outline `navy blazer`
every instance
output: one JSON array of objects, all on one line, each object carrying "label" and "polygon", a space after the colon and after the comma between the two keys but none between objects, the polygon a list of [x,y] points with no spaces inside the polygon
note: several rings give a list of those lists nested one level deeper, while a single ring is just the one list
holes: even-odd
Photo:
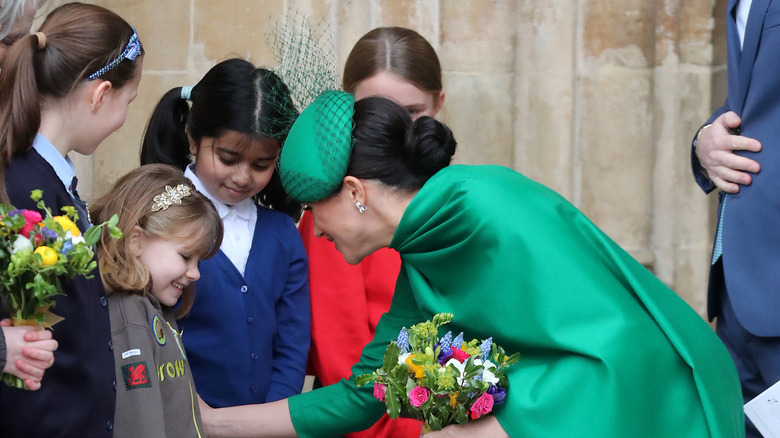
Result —
[{"label": "navy blazer", "polygon": [[[757,153],[738,151],[737,154],[756,160],[761,166],[761,171],[753,177],[752,184],[740,187],[740,193],[728,195],[723,221],[722,249],[723,275],[716,269],[711,269],[708,304],[710,318],[716,317],[719,306],[719,295],[724,277],[730,300],[739,321],[748,331],[758,336],[780,336],[780,319],[776,316],[780,305],[780,190],[778,186],[780,173],[780,0],[752,0],[741,52],[735,19],[737,0],[729,0],[727,18],[728,76],[728,97],[724,105],[711,116],[710,122],[727,111],[734,111],[742,118],[741,135],[757,139],[762,143],[762,150]],[[706,193],[716,188],[706,175],[692,149],[693,172],[697,182]]]},{"label": "navy blazer", "polygon": [[308,260],[298,231],[290,216],[257,205],[257,220],[244,276],[239,272],[221,249],[213,258],[199,261],[201,277],[195,284],[195,301],[188,315],[178,322],[183,333],[182,338],[198,392],[205,402],[214,407],[220,407],[276,401],[300,393],[304,382],[310,341],[310,308],[308,278]]},{"label": "navy blazer", "polygon": [[[113,420],[116,398],[114,365],[107,303],[100,275],[96,268],[92,280],[81,276],[62,283],[64,294],[55,298],[54,313],[66,318],[53,327],[53,336],[59,343],[53,366],[46,370],[40,389],[36,391],[20,390],[0,384],[0,437],[111,437],[113,430]],[[34,189],[43,189],[43,199],[54,215],[58,214],[62,206],[73,205],[71,196],[51,167],[33,148],[16,158],[7,166],[5,179],[8,194],[12,204],[18,208],[37,209],[29,194]]]}]

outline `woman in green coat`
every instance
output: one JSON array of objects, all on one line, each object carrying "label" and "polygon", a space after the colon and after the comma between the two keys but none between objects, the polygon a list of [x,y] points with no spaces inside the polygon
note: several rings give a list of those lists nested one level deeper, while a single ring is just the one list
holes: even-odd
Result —
[{"label": "woman in green coat", "polygon": [[[402,265],[391,309],[379,322],[374,340],[364,348],[360,362],[353,367],[353,377],[380,368],[385,347],[401,330],[445,311],[456,315],[448,329],[482,339],[490,336],[509,353],[519,352],[523,358],[506,372],[509,382],[505,402],[494,409],[496,413],[464,425],[452,426],[429,436],[542,437],[744,437],[744,421],[739,380],[728,353],[709,326],[684,302],[558,194],[512,170],[498,166],[449,165],[456,144],[449,128],[425,116],[414,122],[400,106],[383,98],[368,98],[355,103],[347,92],[326,92],[304,111],[293,127],[280,157],[281,178],[289,194],[312,208],[315,234],[332,240],[348,262],[355,263],[380,247],[388,246],[400,252]],[[203,417],[209,434],[235,436],[332,436],[369,427],[385,410],[384,404],[373,398],[371,387],[355,387],[353,378],[272,404],[205,411]]]}]

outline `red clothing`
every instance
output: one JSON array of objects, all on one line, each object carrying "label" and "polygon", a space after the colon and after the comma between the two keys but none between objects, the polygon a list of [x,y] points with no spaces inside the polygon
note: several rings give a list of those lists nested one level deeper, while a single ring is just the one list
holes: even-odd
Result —
[{"label": "red clothing", "polygon": [[[309,280],[311,300],[311,346],[309,354],[309,373],[317,377],[325,387],[351,375],[350,367],[358,362],[362,348],[373,338],[378,319],[389,309],[400,267],[400,257],[395,250],[383,248],[368,256],[359,265],[349,265],[331,242],[326,239],[313,237],[313,222],[310,212],[305,212],[298,227],[309,258]],[[392,420],[385,414],[375,425],[365,431],[344,435],[350,438],[390,437],[395,438],[416,438],[420,436],[420,422],[410,419]]]}]

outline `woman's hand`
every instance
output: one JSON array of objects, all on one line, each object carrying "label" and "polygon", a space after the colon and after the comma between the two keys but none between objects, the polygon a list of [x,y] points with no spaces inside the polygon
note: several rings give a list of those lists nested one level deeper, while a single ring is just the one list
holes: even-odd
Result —
[{"label": "woman's hand", "polygon": [[246,405],[215,409],[207,405],[199,396],[198,398],[202,421],[206,435],[210,437],[234,437],[255,438],[272,437],[277,438],[296,437],[297,435],[290,419],[288,404],[286,399],[263,404]]},{"label": "woman's hand", "polygon": [[439,431],[431,432],[424,435],[424,438],[453,438],[458,437],[481,438],[509,438],[509,436],[500,425],[494,415],[490,415],[464,424],[457,424],[448,426]]},{"label": "woman's hand", "polygon": [[9,319],[3,319],[0,323],[6,342],[6,364],[2,371],[16,376],[22,379],[30,390],[36,390],[40,388],[44,373],[54,362],[54,352],[58,346],[57,341],[53,339],[50,331],[29,326],[12,327]]}]

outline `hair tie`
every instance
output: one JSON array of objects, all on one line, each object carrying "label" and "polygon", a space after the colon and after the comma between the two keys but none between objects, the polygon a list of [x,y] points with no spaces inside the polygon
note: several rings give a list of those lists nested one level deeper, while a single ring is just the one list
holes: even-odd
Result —
[{"label": "hair tie", "polygon": [[36,32],[35,35],[36,35],[38,40],[38,44],[37,48],[40,50],[44,49],[46,45],[46,37],[44,33],[42,32]]},{"label": "hair tie", "polygon": [[195,87],[191,86],[182,86],[181,89],[181,99],[187,100],[191,100],[191,95],[192,89]]}]

